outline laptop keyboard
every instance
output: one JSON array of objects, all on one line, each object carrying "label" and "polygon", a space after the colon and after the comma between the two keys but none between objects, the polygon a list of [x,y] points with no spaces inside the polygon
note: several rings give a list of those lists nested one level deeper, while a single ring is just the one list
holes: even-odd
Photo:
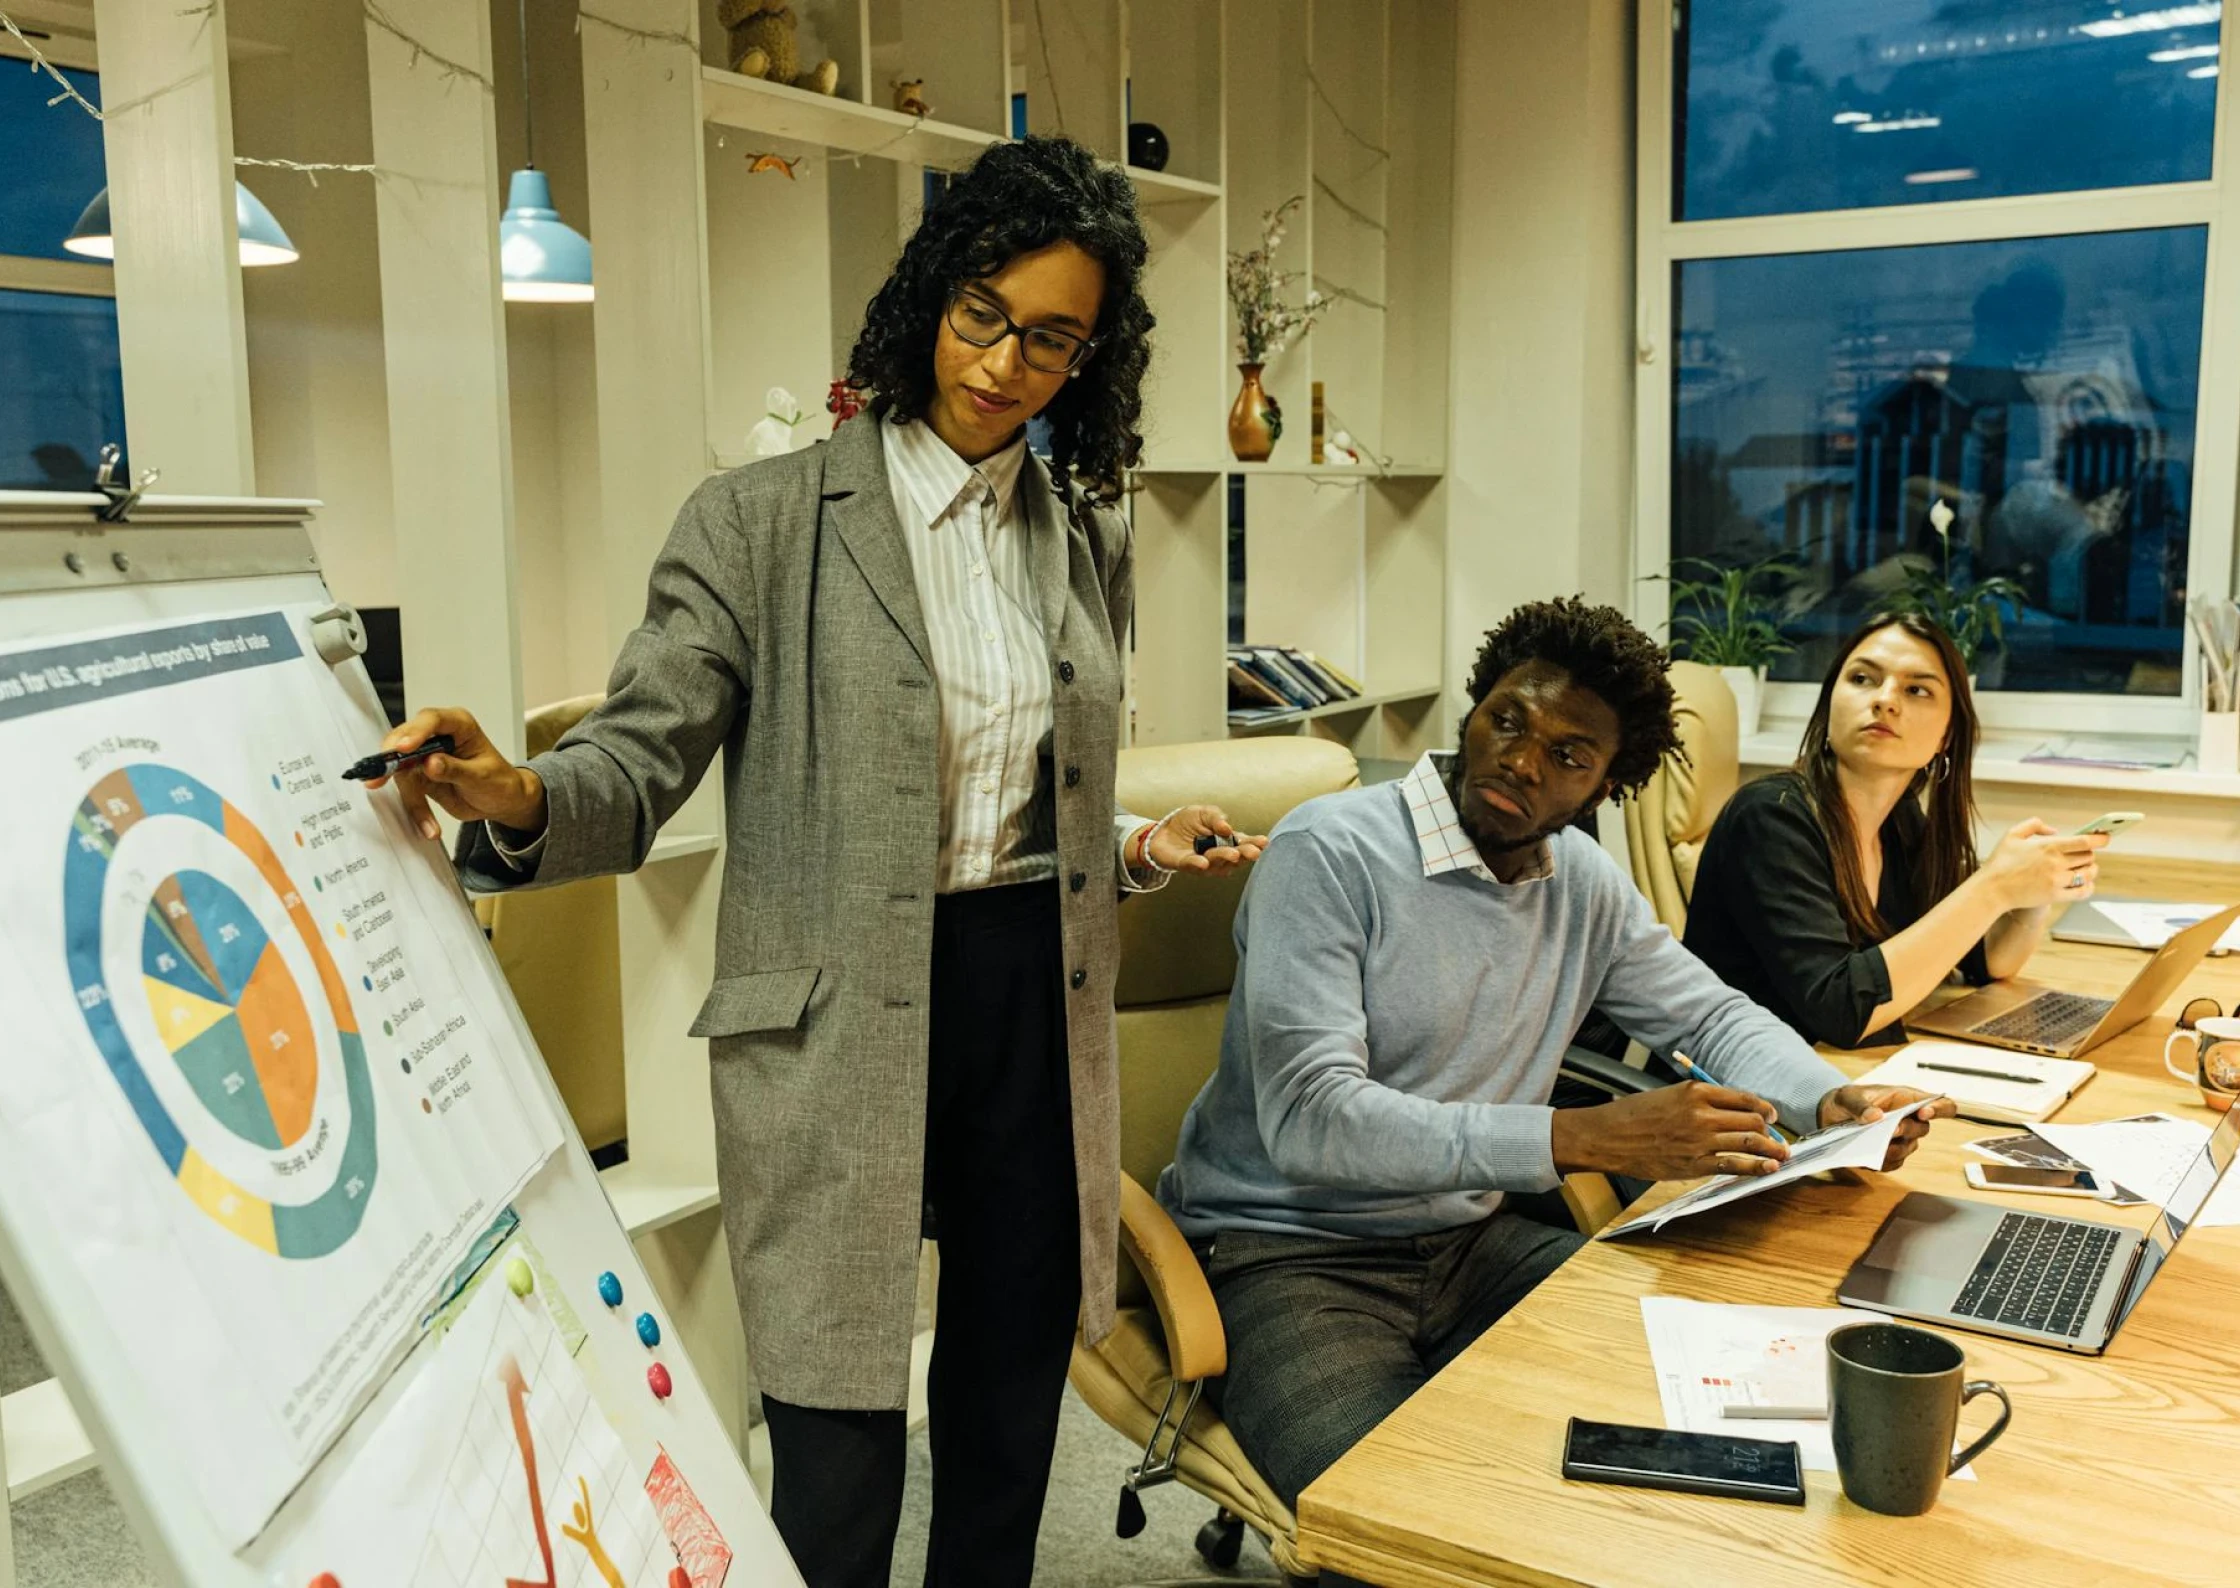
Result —
[{"label": "laptop keyboard", "polygon": [[1995,1231],[1953,1308],[1956,1315],[2074,1338],[2082,1328],[2093,1297],[2117,1247],[2118,1232],[2111,1228],[2008,1212]]},{"label": "laptop keyboard", "polygon": [[2049,1047],[2076,1041],[2090,1032],[2113,1006],[2112,1001],[2066,992],[2046,992],[2003,1014],[1969,1028],[1967,1033]]}]

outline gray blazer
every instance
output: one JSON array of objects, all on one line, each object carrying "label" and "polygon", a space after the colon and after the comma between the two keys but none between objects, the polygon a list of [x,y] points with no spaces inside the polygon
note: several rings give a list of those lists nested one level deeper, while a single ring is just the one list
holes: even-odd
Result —
[{"label": "gray blazer", "polygon": [[[479,823],[463,830],[456,859],[470,890],[492,891],[633,870],[721,748],[728,819],[714,983],[691,1033],[709,1038],[719,1186],[751,1360],[760,1388],[785,1401],[835,1409],[897,1409],[905,1404],[920,1229],[938,813],[938,710],[925,625],[872,416],[844,423],[830,442],[711,478],[687,500],[651,573],[646,617],[621,648],[604,703],[533,766],[546,786],[551,825],[532,874],[512,870]],[[1021,475],[1053,671],[1055,788],[1085,1328],[1100,1339],[1113,1318],[1119,1157],[1113,989],[1118,955],[1115,761],[1133,575],[1130,528],[1114,511],[1066,513],[1040,463]]]}]

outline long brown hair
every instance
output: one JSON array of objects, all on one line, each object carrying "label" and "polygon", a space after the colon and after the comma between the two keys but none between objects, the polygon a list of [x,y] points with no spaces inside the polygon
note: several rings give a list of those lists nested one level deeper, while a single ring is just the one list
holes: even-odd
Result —
[{"label": "long brown hair", "polygon": [[1870,619],[1843,642],[1822,684],[1818,700],[1803,735],[1795,768],[1831,851],[1838,908],[1856,944],[1879,942],[1892,934],[1864,880],[1853,816],[1839,785],[1837,764],[1828,736],[1833,689],[1859,648],[1872,635],[1894,626],[1933,649],[1946,673],[1952,708],[1945,741],[1928,766],[1916,773],[1903,798],[1925,812],[1922,840],[1912,846],[1914,897],[1924,912],[1960,885],[1977,867],[1971,768],[1979,728],[1964,659],[1947,630],[1916,613],[1883,612]]}]

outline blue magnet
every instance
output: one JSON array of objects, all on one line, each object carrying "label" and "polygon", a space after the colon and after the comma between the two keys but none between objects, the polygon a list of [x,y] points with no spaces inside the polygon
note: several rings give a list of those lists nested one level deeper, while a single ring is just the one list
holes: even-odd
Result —
[{"label": "blue magnet", "polygon": [[635,1322],[636,1331],[642,1343],[649,1348],[658,1346],[661,1338],[661,1331],[658,1323],[650,1312],[641,1312]]},{"label": "blue magnet", "polygon": [[619,1306],[623,1298],[623,1288],[617,1276],[611,1271],[601,1272],[597,1282],[597,1291],[604,1304],[611,1308]]}]

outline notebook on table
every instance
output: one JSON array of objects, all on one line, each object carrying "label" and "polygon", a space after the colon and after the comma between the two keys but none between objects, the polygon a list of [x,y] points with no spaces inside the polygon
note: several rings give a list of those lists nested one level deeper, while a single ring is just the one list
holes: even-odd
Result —
[{"label": "notebook on table", "polygon": [[1859,1078],[1858,1084],[1869,1086],[1905,1086],[1950,1097],[1963,1118],[1994,1123],[2033,1124],[2050,1117],[2097,1072],[2090,1061],[2057,1059],[1963,1043],[1916,1040]]}]

